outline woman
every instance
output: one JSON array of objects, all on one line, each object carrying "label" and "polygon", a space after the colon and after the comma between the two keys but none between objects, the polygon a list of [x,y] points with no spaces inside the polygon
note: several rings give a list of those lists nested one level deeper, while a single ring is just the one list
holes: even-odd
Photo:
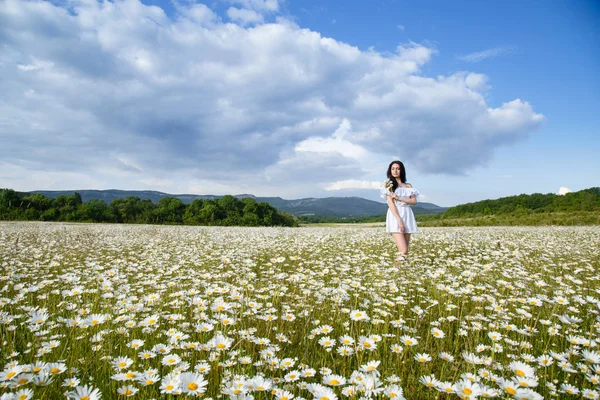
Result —
[{"label": "woman", "polygon": [[388,180],[384,182],[383,188],[381,196],[386,200],[389,207],[386,216],[386,232],[392,235],[398,249],[399,255],[399,259],[404,259],[408,253],[408,248],[411,234],[417,232],[417,227],[413,212],[409,205],[415,205],[417,202],[416,198],[420,193],[406,182],[406,172],[402,161],[394,161],[388,166],[387,173]]}]

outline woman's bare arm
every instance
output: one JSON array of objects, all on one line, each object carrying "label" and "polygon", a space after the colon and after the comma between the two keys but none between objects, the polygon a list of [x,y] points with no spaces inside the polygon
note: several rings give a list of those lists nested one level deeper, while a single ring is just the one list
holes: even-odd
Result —
[{"label": "woman's bare arm", "polygon": [[[395,204],[394,205],[394,200],[395,196],[393,197],[388,195],[386,200],[389,207],[393,214],[397,220],[399,225],[399,227],[403,228],[403,223],[401,217],[400,217]],[[403,229],[400,230],[403,231]]]},{"label": "woman's bare arm", "polygon": [[408,197],[396,197],[396,199],[410,205],[416,205],[417,203],[416,197],[415,196],[412,196]]}]

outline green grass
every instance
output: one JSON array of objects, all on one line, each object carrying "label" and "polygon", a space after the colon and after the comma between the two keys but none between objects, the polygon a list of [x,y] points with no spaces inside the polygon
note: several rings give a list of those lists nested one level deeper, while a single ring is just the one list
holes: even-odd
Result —
[{"label": "green grass", "polygon": [[561,212],[539,213],[506,214],[498,215],[474,216],[468,216],[457,218],[446,218],[442,215],[417,215],[416,218],[419,226],[425,227],[480,226],[577,226],[600,225],[600,212],[581,212]]}]

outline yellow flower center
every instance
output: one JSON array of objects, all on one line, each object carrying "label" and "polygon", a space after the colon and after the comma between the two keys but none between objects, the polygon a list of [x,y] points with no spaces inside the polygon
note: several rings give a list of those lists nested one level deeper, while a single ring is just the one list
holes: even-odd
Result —
[{"label": "yellow flower center", "polygon": [[150,379],[145,381],[146,385],[150,385],[154,383],[154,381]]},{"label": "yellow flower center", "polygon": [[338,385],[341,383],[338,380],[334,379],[333,378],[330,382],[331,385]]},{"label": "yellow flower center", "polygon": [[174,386],[175,385],[167,385],[165,388],[165,389],[171,391],[169,390],[173,390]]},{"label": "yellow flower center", "polygon": [[126,375],[127,378],[133,378],[137,375],[136,374],[132,372],[128,372]]},{"label": "yellow flower center", "polygon": [[471,395],[472,394],[472,390],[470,388],[466,387],[462,389],[462,392],[467,395]]},{"label": "yellow flower center", "polygon": [[506,390],[506,392],[512,395],[516,394],[516,390],[515,389],[511,387],[508,387],[504,390]]},{"label": "yellow flower center", "polygon": [[90,397],[86,396],[83,396],[79,399],[82,400],[90,400]]},{"label": "yellow flower center", "polygon": [[6,375],[6,379],[10,379],[14,377],[14,376],[18,374],[15,372],[10,372]]},{"label": "yellow flower center", "polygon": [[130,395],[134,392],[132,390],[128,389],[124,392],[124,395]]},{"label": "yellow flower center", "polygon": [[515,372],[518,376],[522,377],[526,375],[525,374],[522,370],[516,370]]},{"label": "yellow flower center", "polygon": [[198,389],[198,385],[194,382],[189,382],[187,386],[189,390],[196,390]]},{"label": "yellow flower center", "polygon": [[59,373],[61,371],[57,368],[55,367],[51,369],[50,372],[50,373],[55,374]]}]

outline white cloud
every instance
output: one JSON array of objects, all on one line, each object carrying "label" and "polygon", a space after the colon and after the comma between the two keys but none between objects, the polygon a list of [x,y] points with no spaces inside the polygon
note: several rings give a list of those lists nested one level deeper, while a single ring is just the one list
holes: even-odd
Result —
[{"label": "white cloud", "polygon": [[465,76],[465,82],[467,87],[475,91],[480,92],[484,91],[490,88],[488,82],[488,77],[483,74],[474,73],[470,73]]},{"label": "white cloud", "polygon": [[245,25],[261,23],[264,21],[263,15],[253,10],[247,9],[242,9],[234,7],[230,7],[227,11],[227,14],[231,20],[245,26]]},{"label": "white cloud", "polygon": [[34,71],[42,69],[50,69],[53,67],[54,63],[41,60],[38,60],[34,58],[31,64],[24,65],[20,64],[17,65],[17,68],[22,71]]},{"label": "white cloud", "polygon": [[475,52],[460,56],[457,56],[458,59],[464,61],[474,63],[482,61],[489,58],[508,55],[512,55],[516,53],[517,49],[516,47],[499,47],[495,48],[489,49],[483,51]]},{"label": "white cloud", "polygon": [[187,7],[179,5],[178,3],[174,3],[176,8],[180,15],[185,16],[192,19],[194,22],[202,24],[214,22],[218,19],[217,15],[208,7],[206,5],[199,3],[192,4]]},{"label": "white cloud", "polygon": [[[398,46],[394,55],[362,50],[281,19],[274,23],[263,23],[266,15],[278,14],[278,1],[230,1],[234,23],[223,22],[215,12],[202,3],[176,3],[176,15],[168,17],[162,9],[132,0],[105,2],[70,0],[68,10],[49,2],[0,0],[0,45],[3,50],[0,65],[0,167],[11,180],[0,184],[22,190],[38,189],[45,173],[54,185],[71,188],[77,183],[96,188],[142,188],[151,183],[161,185],[152,189],[183,192],[191,181],[198,188],[220,190],[227,187],[282,193],[312,193],[333,182],[382,180],[385,167],[399,153],[412,172],[460,174],[489,161],[497,147],[512,144],[530,134],[545,119],[524,100],[508,100],[498,108],[487,104],[485,94],[490,88],[487,76],[474,72],[459,72],[446,76],[429,77],[421,70],[439,50],[412,42]],[[67,172],[79,170],[77,180]]]},{"label": "white cloud", "polygon": [[275,12],[279,10],[279,0],[230,0],[231,3],[240,5],[244,8],[251,9],[261,12]]},{"label": "white cloud", "polygon": [[405,26],[400,24],[399,24],[395,26],[397,27],[396,28],[401,31],[405,31]]},{"label": "white cloud", "polygon": [[324,186],[324,190],[331,191],[349,189],[379,189],[382,182],[374,181],[358,180],[352,179],[350,180],[346,180],[331,182]]},{"label": "white cloud", "polygon": [[567,187],[563,187],[561,186],[558,191],[557,194],[560,195],[566,195],[564,194],[568,193],[573,191]]},{"label": "white cloud", "polygon": [[327,138],[317,137],[311,137],[297,144],[295,148],[295,152],[333,153],[337,153],[344,157],[345,157],[357,160],[361,160],[367,156],[368,152],[361,146],[344,139],[352,127],[348,119],[344,119],[331,137]]}]

